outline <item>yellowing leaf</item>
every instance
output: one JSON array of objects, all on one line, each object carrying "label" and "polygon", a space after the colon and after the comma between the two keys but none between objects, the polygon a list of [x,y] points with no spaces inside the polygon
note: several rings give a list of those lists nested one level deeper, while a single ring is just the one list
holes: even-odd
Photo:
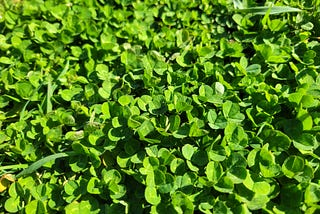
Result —
[{"label": "yellowing leaf", "polygon": [[0,193],[6,190],[10,185],[10,183],[15,181],[15,180],[12,174],[7,174],[3,175],[0,179]]}]

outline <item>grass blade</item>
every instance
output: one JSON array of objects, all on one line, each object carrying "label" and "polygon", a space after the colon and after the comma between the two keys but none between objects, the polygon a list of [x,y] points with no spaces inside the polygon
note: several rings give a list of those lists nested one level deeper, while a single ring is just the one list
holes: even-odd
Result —
[{"label": "grass blade", "polygon": [[0,172],[1,171],[9,169],[17,169],[21,168],[19,169],[23,168],[27,168],[29,166],[26,164],[16,164],[14,165],[1,166],[0,168]]},{"label": "grass blade", "polygon": [[[65,66],[62,71],[57,78],[59,81],[59,78],[65,74],[66,74],[66,73],[69,69],[70,62],[68,58]],[[58,85],[54,83],[52,86],[52,95],[53,93],[56,89]]]},{"label": "grass blade", "polygon": [[50,155],[39,160],[32,164],[27,168],[20,172],[16,177],[17,178],[21,177],[22,176],[27,175],[32,173],[48,162],[59,158],[71,156],[75,154],[74,152],[64,152],[62,153],[58,153],[51,155]]},{"label": "grass blade", "polygon": [[[52,82],[52,77],[50,74],[48,77],[47,94],[47,98],[46,96],[47,102],[47,113],[51,112],[53,110],[53,106],[51,101],[52,95],[53,97],[54,92],[58,86],[55,82]],[[65,66],[62,71],[57,78],[58,79],[62,76],[69,70],[69,64],[70,66],[69,59],[68,59]]]},{"label": "grass blade", "polygon": [[0,166],[0,176],[2,176],[2,175],[7,173],[6,170],[11,170],[9,171],[13,170],[18,169],[23,169],[28,167],[28,165],[26,164],[16,164],[14,165]]},{"label": "grass blade", "polygon": [[47,93],[47,109],[46,113],[47,113],[51,112],[53,108],[52,105],[51,98],[53,95],[52,83],[52,79],[51,74],[48,78]]},{"label": "grass blade", "polygon": [[[258,7],[253,7],[240,9],[236,9],[235,11],[243,13],[251,13],[255,15],[264,15],[267,13],[270,8],[269,6],[262,6]],[[277,14],[293,12],[302,12],[302,10],[297,8],[286,6],[273,6],[270,11],[270,15]]]}]

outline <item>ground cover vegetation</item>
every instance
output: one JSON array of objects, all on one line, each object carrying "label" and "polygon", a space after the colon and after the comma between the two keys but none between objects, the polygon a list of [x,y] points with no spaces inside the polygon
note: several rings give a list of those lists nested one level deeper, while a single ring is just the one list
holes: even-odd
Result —
[{"label": "ground cover vegetation", "polygon": [[320,0],[243,1],[237,0],[133,0],[0,0],[0,213],[184,213],[244,213],[320,213],[320,189],[320,110],[320,43]]}]

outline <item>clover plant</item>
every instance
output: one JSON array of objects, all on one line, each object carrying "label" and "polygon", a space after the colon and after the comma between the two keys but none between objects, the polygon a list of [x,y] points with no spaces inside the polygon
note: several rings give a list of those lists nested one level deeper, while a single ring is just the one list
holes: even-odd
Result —
[{"label": "clover plant", "polygon": [[318,213],[320,209],[320,110],[320,18],[320,0],[299,1],[287,0],[272,1],[236,0],[171,0],[132,0],[0,0],[0,213],[166,213],[171,214],[206,213]]}]

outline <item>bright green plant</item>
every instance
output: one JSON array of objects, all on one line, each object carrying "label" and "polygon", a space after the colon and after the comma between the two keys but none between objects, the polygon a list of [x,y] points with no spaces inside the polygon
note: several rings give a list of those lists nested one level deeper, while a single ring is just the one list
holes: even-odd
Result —
[{"label": "bright green plant", "polygon": [[320,81],[319,68],[320,42],[319,1],[246,1],[232,0],[174,1],[78,0],[72,1],[58,0],[0,0],[0,213],[193,213],[317,213],[320,209],[319,163],[320,159]]}]

